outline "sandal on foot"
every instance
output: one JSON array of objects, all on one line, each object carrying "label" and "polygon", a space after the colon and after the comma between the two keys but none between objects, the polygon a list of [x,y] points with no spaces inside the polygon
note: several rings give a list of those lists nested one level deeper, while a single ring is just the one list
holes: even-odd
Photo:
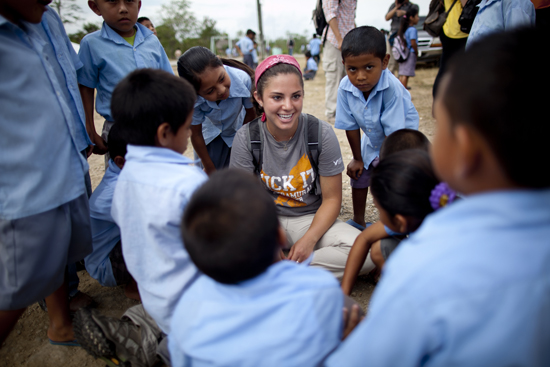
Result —
[{"label": "sandal on foot", "polygon": [[354,219],[349,219],[346,223],[355,228],[361,231],[365,230],[368,227],[373,223],[367,222],[365,226],[362,226],[354,221],[352,220]]},{"label": "sandal on foot", "polygon": [[69,346],[76,347],[80,346],[80,345],[76,339],[75,339],[71,341],[64,341],[62,342],[58,341],[54,341],[48,338],[49,342],[51,345],[60,346]]}]

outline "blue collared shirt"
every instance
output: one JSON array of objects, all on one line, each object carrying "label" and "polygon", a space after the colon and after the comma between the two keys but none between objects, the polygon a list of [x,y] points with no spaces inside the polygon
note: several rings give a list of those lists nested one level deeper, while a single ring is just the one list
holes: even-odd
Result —
[{"label": "blue collared shirt", "polygon": [[249,37],[245,36],[239,40],[236,44],[240,48],[243,55],[251,54],[253,49],[254,49],[254,43]]},{"label": "blue collared shirt", "polygon": [[203,274],[185,293],[177,305],[172,321],[172,332],[169,336],[169,348],[172,366],[233,366],[237,367],[258,366],[318,366],[324,359],[340,342],[343,326],[342,314],[343,294],[335,278],[328,272],[287,261],[280,261],[270,266],[265,272],[254,278],[234,285],[221,284]]},{"label": "blue collared shirt", "polygon": [[221,134],[222,139],[231,148],[236,131],[243,125],[244,118],[246,113],[245,110],[253,107],[251,99],[251,94],[250,90],[252,86],[251,78],[247,73],[239,69],[223,65],[231,80],[230,92],[229,97],[218,104],[212,101],[208,101],[201,96],[197,96],[197,100],[194,106],[194,110],[192,124],[197,125],[202,124],[202,132],[206,144],[208,144]]},{"label": "blue collared shirt", "polygon": [[476,42],[480,39],[492,33],[509,30],[523,26],[535,26],[535,11],[533,3],[528,0],[482,0],[480,4],[478,5],[479,9],[469,34],[466,47],[470,47],[472,43]]},{"label": "blue collared shirt", "polygon": [[114,247],[120,240],[120,231],[111,214],[111,209],[114,191],[121,170],[111,158],[102,180],[93,193],[90,198],[90,209],[93,252],[84,259],[85,263],[86,269],[91,276],[104,286],[108,286],[112,287],[117,285],[112,270],[111,262],[109,257],[111,252]]},{"label": "blue collared shirt", "polygon": [[[22,23],[21,28],[0,15],[0,218],[8,220],[25,217],[51,210],[72,200],[85,193],[84,177],[89,168],[87,162],[80,152],[86,141],[79,116],[73,115],[74,105],[78,103],[78,90],[65,91],[76,73],[68,39],[58,15],[48,7],[40,24]],[[65,74],[65,79],[60,80],[60,69]]]},{"label": "blue collared shirt", "polygon": [[550,365],[550,214],[550,189],[506,191],[472,195],[428,216],[417,231],[399,245],[385,265],[383,275],[372,297],[367,318],[360,324],[329,359],[327,366],[544,366]]},{"label": "blue collared shirt", "polygon": [[312,56],[315,56],[320,54],[320,50],[321,40],[317,38],[314,38],[309,42],[310,50]]},{"label": "blue collared shirt", "polygon": [[312,70],[317,71],[318,69],[317,63],[315,61],[311,56],[307,61],[306,66],[306,70]]},{"label": "blue collared shirt", "polygon": [[380,148],[386,136],[397,130],[405,128],[418,130],[419,122],[419,116],[411,100],[410,94],[399,81],[388,69],[384,69],[378,82],[371,92],[367,100],[365,100],[363,93],[350,82],[348,76],[344,77],[341,82],[338,90],[335,128],[346,130],[354,130],[361,129],[365,134],[362,140],[361,153],[365,168],[379,155]]},{"label": "blue collared shirt", "polygon": [[169,334],[170,320],[176,303],[187,288],[197,277],[198,271],[191,261],[181,238],[180,225],[184,209],[193,193],[207,178],[202,170],[192,165],[193,161],[169,149],[156,147],[128,145],[125,164],[119,176],[114,195],[111,213],[121,232],[121,239],[125,262],[130,273],[136,280],[144,307],[165,333]]},{"label": "blue collared shirt", "polygon": [[83,38],[80,45],[79,56],[84,66],[78,72],[78,82],[87,87],[97,89],[96,111],[108,121],[113,121],[110,109],[111,94],[120,80],[136,69],[143,68],[149,68],[162,69],[173,74],[173,70],[166,54],[157,37],[149,29],[136,22],[136,33],[133,47],[104,22],[101,30],[87,35]]}]

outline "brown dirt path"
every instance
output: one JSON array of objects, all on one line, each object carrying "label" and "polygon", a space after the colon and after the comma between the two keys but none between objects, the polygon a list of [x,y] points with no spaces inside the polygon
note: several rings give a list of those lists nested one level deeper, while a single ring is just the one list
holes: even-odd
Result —
[{"label": "brown dirt path", "polygon": [[[104,363],[91,357],[82,348],[52,346],[48,343],[46,333],[48,326],[48,315],[40,309],[37,303],[27,309],[0,350],[0,367],[79,367],[84,366],[103,367]],[[431,115],[432,96],[431,91],[437,68],[426,69],[418,68],[416,76],[409,81],[413,101],[420,115],[420,128],[431,140],[434,133],[434,121]],[[83,270],[78,274],[81,280],[80,289],[93,297],[99,304],[98,309],[104,314],[115,317],[120,317],[126,309],[138,303],[125,298],[122,287],[108,288],[102,287]],[[324,115],[324,74],[321,65],[315,80],[305,82],[305,94],[304,111],[323,119]],[[375,285],[366,277],[359,277],[351,296],[366,310]],[[352,217],[351,192],[347,176],[343,174],[343,202],[339,218],[345,221]],[[104,161],[102,156],[93,155],[89,160],[93,189],[99,184],[104,172]],[[348,164],[352,156],[344,131],[335,130],[341,146],[344,163]],[[368,221],[378,220],[378,214],[372,202],[372,198],[369,193],[367,208]],[[102,117],[95,114],[96,129],[100,132],[103,122]],[[296,56],[301,65],[305,65],[305,58],[301,55]],[[191,157],[193,152],[189,151],[185,154]]]}]

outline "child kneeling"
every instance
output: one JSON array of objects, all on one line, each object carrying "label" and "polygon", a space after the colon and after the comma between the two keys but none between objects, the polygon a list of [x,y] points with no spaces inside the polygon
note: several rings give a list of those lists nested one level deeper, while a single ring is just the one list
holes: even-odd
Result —
[{"label": "child kneeling", "polygon": [[[271,197],[252,174],[237,170],[227,170],[211,175],[209,181],[197,190],[186,209],[182,225],[182,234],[185,246],[194,264],[204,274],[185,292],[175,309],[169,339],[169,348],[172,366],[196,365],[256,366],[260,365],[287,366],[317,366],[341,341],[344,325],[342,313],[344,298],[336,280],[329,272],[292,261],[281,260],[281,248],[286,242],[286,235],[279,223],[275,206]],[[269,364],[265,359],[269,355]]]}]

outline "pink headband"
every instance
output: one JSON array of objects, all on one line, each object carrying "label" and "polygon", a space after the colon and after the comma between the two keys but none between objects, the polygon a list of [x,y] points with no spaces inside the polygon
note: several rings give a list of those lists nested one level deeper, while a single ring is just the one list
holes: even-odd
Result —
[{"label": "pink headband", "polygon": [[292,65],[296,67],[302,76],[302,74],[299,63],[297,61],[293,56],[287,55],[272,55],[267,58],[261,63],[258,66],[255,71],[255,85],[257,88],[258,81],[263,74],[269,69],[275,65],[283,63]]}]

